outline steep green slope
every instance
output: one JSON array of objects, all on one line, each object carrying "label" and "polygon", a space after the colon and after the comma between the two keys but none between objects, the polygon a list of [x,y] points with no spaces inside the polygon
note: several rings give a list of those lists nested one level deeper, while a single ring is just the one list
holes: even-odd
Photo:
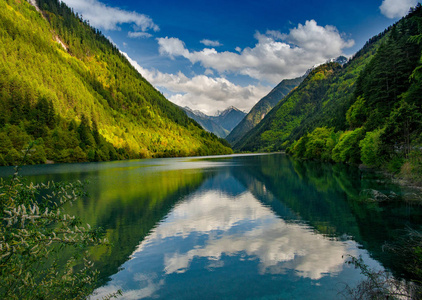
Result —
[{"label": "steep green slope", "polygon": [[329,63],[318,67],[311,71],[299,86],[291,93],[276,105],[259,124],[238,142],[234,145],[234,149],[245,151],[275,151],[284,149],[299,136],[316,127],[326,123],[339,129],[345,129],[345,113],[349,107],[355,84],[360,73],[370,61],[383,40],[385,32],[371,39],[347,64],[342,66],[337,63]]},{"label": "steep green slope", "polygon": [[313,71],[294,92],[280,102],[250,134],[242,140],[239,149],[244,150],[277,150],[286,149],[298,158],[311,159],[358,164],[363,163],[368,166],[381,167],[422,182],[422,9],[419,3],[409,14],[383,33],[373,38],[343,67],[332,63],[320,66]]},{"label": "steep green slope", "polygon": [[364,163],[365,165],[385,168],[416,180],[421,180],[422,170],[421,136],[422,132],[422,70],[421,66],[422,58],[422,10],[420,5],[408,15],[390,29],[376,53],[359,75],[347,110],[344,114],[345,124],[344,128],[337,128],[328,122],[320,122],[313,131],[304,135],[290,147],[290,151],[297,157],[312,159],[319,159],[351,163]]},{"label": "steep green slope", "polygon": [[230,133],[226,138],[226,139],[230,144],[234,145],[245,135],[261,121],[271,109],[293,89],[299,85],[305,77],[298,77],[300,78],[290,79],[284,80],[277,85],[272,91],[258,102],[250,111],[246,116]]},{"label": "steep green slope", "polygon": [[281,149],[281,144],[286,141],[291,133],[309,113],[315,109],[321,97],[326,91],[335,74],[341,66],[335,63],[331,63],[319,67],[312,71],[297,89],[279,102],[267,115],[263,120],[238,142],[234,146],[234,148],[243,151],[271,151]]},{"label": "steep green slope", "polygon": [[20,153],[29,140],[39,139],[29,163],[42,163],[47,159],[59,162],[164,156],[204,155],[231,152],[215,135],[205,132],[179,108],[168,101],[140,75],[110,42],[99,32],[73,13],[64,3],[56,0],[39,0],[38,4],[44,14],[40,14],[27,1],[9,0],[0,2],[0,109],[0,164],[16,164]]}]

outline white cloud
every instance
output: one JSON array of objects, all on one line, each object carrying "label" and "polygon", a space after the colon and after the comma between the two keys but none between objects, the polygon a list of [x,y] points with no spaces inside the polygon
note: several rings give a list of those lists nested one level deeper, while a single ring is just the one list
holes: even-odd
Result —
[{"label": "white cloud", "polygon": [[[163,87],[174,94],[169,96],[169,100],[182,107],[187,106],[193,109],[202,111],[208,114],[212,114],[229,106],[234,106],[242,110],[248,111],[256,102],[267,94],[272,88],[260,85],[256,86],[252,85],[245,86],[236,85],[225,78],[220,77],[214,78],[204,75],[199,75],[189,78],[181,72],[174,74],[163,73],[156,70],[150,70],[143,68],[135,61],[130,58],[126,53],[122,52],[134,67],[152,84],[157,87]],[[178,40],[174,38],[174,43],[167,44],[167,50],[171,48],[174,51],[183,51]]]},{"label": "white cloud", "polygon": [[157,31],[159,30],[159,26],[155,24],[151,18],[143,14],[140,14],[136,12],[127,11],[117,8],[108,6],[96,0],[61,0],[71,7],[77,12],[82,15],[84,19],[89,21],[91,25],[97,28],[102,28],[106,30],[119,30],[118,25],[126,23],[134,25],[136,30],[146,31],[150,30]]},{"label": "white cloud", "polygon": [[128,33],[128,37],[133,38],[150,38],[152,35],[146,32],[133,32],[129,31]]},{"label": "white cloud", "polygon": [[214,78],[204,75],[198,75],[191,78],[186,77],[183,73],[173,74],[165,74],[155,70],[151,71],[144,70],[143,73],[146,79],[150,81],[153,85],[163,87],[176,94],[170,96],[169,100],[182,107],[187,106],[193,109],[199,110],[208,114],[212,114],[219,110],[223,109],[230,106],[234,106],[239,109],[248,111],[256,102],[267,94],[271,88],[262,86],[249,85],[244,87],[239,85],[236,85],[225,78],[220,77]]},{"label": "white cloud", "polygon": [[342,54],[343,49],[353,46],[354,40],[345,40],[335,27],[328,25],[324,27],[318,25],[314,20],[306,21],[305,25],[299,24],[297,28],[291,29],[289,34],[283,34],[277,31],[267,31],[264,35],[258,32],[254,35],[258,41],[253,48],[248,47],[244,49],[236,48],[237,53],[227,51],[219,52],[214,49],[205,48],[200,51],[189,51],[183,41],[174,37],[157,38],[160,54],[174,58],[178,56],[184,57],[193,63],[198,63],[208,69],[213,69],[220,73],[229,73],[246,75],[259,80],[266,80],[275,84],[286,78],[292,78],[300,76],[310,67]]},{"label": "white cloud", "polygon": [[256,104],[256,102],[266,95],[271,89],[270,87],[249,85],[245,87],[236,85],[224,78],[211,78],[204,75],[200,75],[194,77],[179,87],[174,88],[181,90],[182,93],[178,93],[169,97],[169,100],[182,107],[187,106],[193,109],[201,111],[209,115],[211,115],[218,111],[226,108],[232,106],[244,111],[249,111],[252,106]]},{"label": "white cloud", "polygon": [[204,39],[199,42],[203,44],[206,46],[217,47],[222,46],[222,44],[218,41],[214,41],[206,39]]},{"label": "white cloud", "polygon": [[[263,205],[249,192],[245,192],[234,198],[222,196],[219,191],[201,191],[200,195],[194,194],[183,202],[178,204],[160,225],[156,227],[152,233],[140,243],[122,272],[130,273],[130,264],[134,264],[147,253],[154,253],[154,247],[162,249],[161,245],[164,241],[172,239],[187,239],[191,235],[200,235],[207,238],[202,245],[180,248],[180,243],[174,243],[163,252],[164,256],[163,270],[158,269],[162,275],[161,280],[165,280],[167,275],[175,273],[183,273],[188,271],[193,260],[200,258],[207,258],[210,264],[208,267],[217,268],[224,266],[222,256],[235,256],[241,253],[245,253],[250,257],[256,258],[259,262],[258,270],[259,274],[282,274],[289,270],[295,270],[295,276],[316,280],[340,272],[348,266],[344,264],[347,254],[356,255],[357,245],[351,241],[347,243],[326,238],[307,227],[296,223],[288,223],[282,219],[275,216],[271,209]],[[152,285],[150,281],[152,275],[148,274],[144,277],[145,285]],[[243,227],[243,223],[249,226]]]},{"label": "white cloud", "polygon": [[404,16],[408,13],[410,8],[416,6],[418,2],[418,0],[383,0],[383,1],[380,7],[381,13],[387,17],[392,19],[397,18],[403,17]]},{"label": "white cloud", "polygon": [[159,46],[159,53],[162,55],[167,55],[174,59],[174,56],[182,56],[187,57],[185,56],[189,55],[189,51],[185,48],[185,46],[184,42],[179,39],[175,38],[170,38],[167,37],[163,38],[157,38],[157,39]]},{"label": "white cloud", "polygon": [[[234,196],[221,190],[201,189],[176,204],[169,214],[161,221],[137,247],[126,262],[121,266],[119,272],[112,276],[107,285],[97,289],[91,299],[100,299],[109,293],[121,289],[123,299],[132,299],[153,298],[161,296],[160,290],[166,290],[164,294],[171,295],[175,290],[173,285],[176,274],[191,272],[188,277],[198,273],[202,267],[210,271],[206,277],[211,282],[217,275],[212,271],[218,268],[223,268],[227,257],[231,257],[229,267],[242,265],[241,269],[247,272],[238,272],[239,282],[249,281],[254,267],[249,261],[257,262],[257,273],[262,274],[290,274],[282,279],[287,284],[296,284],[301,279],[319,280],[330,276],[335,277],[327,283],[327,289],[338,287],[339,282],[348,282],[356,278],[351,273],[358,275],[359,271],[345,263],[349,254],[356,257],[361,253],[366,263],[377,269],[383,269],[378,263],[371,259],[366,251],[359,250],[359,245],[353,241],[341,241],[319,234],[308,225],[294,222],[289,222],[274,214],[271,208],[263,204],[249,191],[244,191]],[[306,281],[310,284],[321,284],[321,282],[312,282]],[[267,192],[264,184],[261,189]]]},{"label": "white cloud", "polygon": [[342,49],[351,47],[355,44],[353,40],[344,41],[337,29],[333,26],[328,25],[324,27],[318,26],[315,20],[306,21],[305,25],[299,24],[297,28],[291,29],[289,35],[283,36],[285,40],[307,51],[315,51],[320,52],[320,55],[333,58],[337,55],[341,53]]}]

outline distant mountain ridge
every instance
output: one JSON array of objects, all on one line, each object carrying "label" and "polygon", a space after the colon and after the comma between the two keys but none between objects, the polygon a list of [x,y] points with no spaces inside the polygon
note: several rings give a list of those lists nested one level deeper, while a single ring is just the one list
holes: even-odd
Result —
[{"label": "distant mountain ridge", "polygon": [[[279,101],[280,101],[285,97],[303,81],[314,69],[318,68],[319,64],[307,70],[303,76],[292,79],[287,79],[283,80],[267,95],[260,100],[250,111],[247,115],[230,133],[225,139],[236,149],[242,147],[237,143],[251,130],[260,123],[271,109],[275,107]],[[340,56],[325,63],[333,62],[342,65],[346,64],[349,60],[344,56]]]},{"label": "distant mountain ridge", "polygon": [[293,89],[299,85],[302,82],[306,75],[293,79],[286,79],[282,81],[267,95],[257,102],[255,105],[239,124],[234,128],[226,138],[227,141],[232,145],[236,145],[236,143],[262,120],[271,109]]},{"label": "distant mountain ridge", "polygon": [[182,108],[190,118],[194,119],[197,122],[206,130],[215,134],[219,137],[224,138],[232,131],[234,127],[238,125],[241,120],[246,116],[246,113],[232,106],[222,111],[218,111],[214,116],[210,116],[203,113],[197,110],[193,110],[186,106]]}]

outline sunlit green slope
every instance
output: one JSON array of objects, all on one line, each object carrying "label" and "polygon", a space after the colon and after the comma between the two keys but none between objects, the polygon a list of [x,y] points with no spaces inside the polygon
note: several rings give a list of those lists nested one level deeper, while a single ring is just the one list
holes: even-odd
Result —
[{"label": "sunlit green slope", "polygon": [[237,126],[235,127],[225,139],[231,144],[234,145],[262,120],[270,110],[292,90],[300,84],[304,78],[304,76],[297,78],[284,80],[277,85],[271,92],[256,103],[256,104]]},{"label": "sunlit green slope", "polygon": [[272,151],[285,149],[287,145],[294,140],[292,137],[297,132],[309,127],[309,123],[318,112],[324,112],[329,109],[331,111],[330,122],[339,124],[340,127],[344,127],[344,106],[348,106],[354,87],[357,78],[360,72],[371,59],[380,43],[383,34],[374,38],[359,52],[355,56],[351,61],[343,66],[337,63],[330,63],[322,65],[312,70],[299,86],[291,93],[280,101],[255,128],[246,135],[235,145],[235,149],[246,151]]},{"label": "sunlit green slope", "polygon": [[401,171],[403,175],[409,174],[419,181],[422,177],[422,155],[421,151],[422,117],[422,10],[420,4],[405,17],[382,33],[372,39],[344,66],[334,63],[329,63],[318,67],[311,72],[301,85],[286,97],[268,114],[264,120],[239,142],[235,145],[235,149],[254,151],[270,151],[286,149],[299,158],[351,163],[386,168],[392,171]]},{"label": "sunlit green slope", "polygon": [[25,1],[8,0],[0,2],[0,141],[0,164],[16,164],[20,153],[28,141],[38,139],[38,143],[28,163],[43,163],[46,159],[61,162],[164,156],[177,156],[231,153],[231,149],[223,145],[217,137],[204,131],[180,109],[168,101],[137,72],[124,57],[101,33],[84,22],[63,3],[56,0],[38,0],[38,6],[42,9],[42,14]]}]

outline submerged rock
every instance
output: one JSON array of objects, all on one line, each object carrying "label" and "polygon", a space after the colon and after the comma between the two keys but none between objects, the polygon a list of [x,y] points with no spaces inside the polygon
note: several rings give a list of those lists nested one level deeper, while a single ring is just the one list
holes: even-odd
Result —
[{"label": "submerged rock", "polygon": [[393,192],[390,193],[393,194],[391,198],[385,194],[377,190],[373,189],[365,189],[360,192],[360,196],[361,196],[366,199],[364,200],[371,201],[380,202],[392,200],[394,198],[398,196]]}]

